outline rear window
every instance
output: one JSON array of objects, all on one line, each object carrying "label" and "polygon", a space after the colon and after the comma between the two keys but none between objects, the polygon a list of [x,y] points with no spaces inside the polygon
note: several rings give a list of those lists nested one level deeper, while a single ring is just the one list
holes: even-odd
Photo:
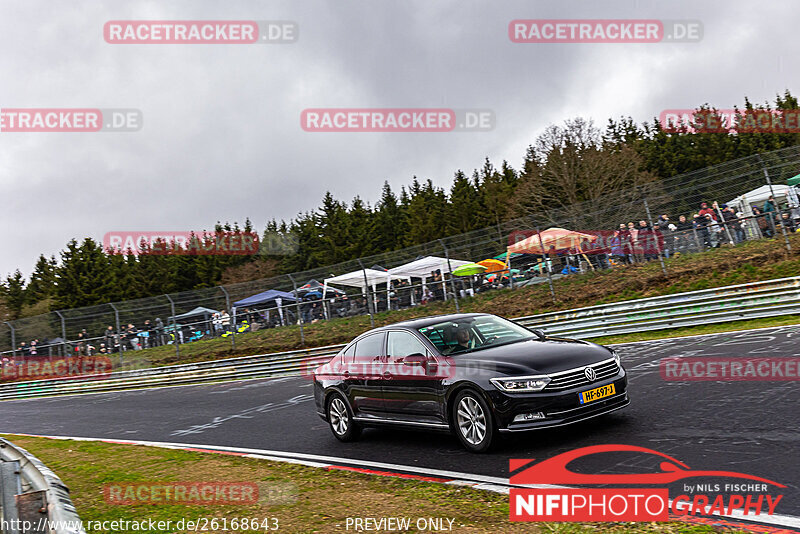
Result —
[{"label": "rear window", "polygon": [[367,336],[361,339],[356,343],[355,354],[356,357],[377,357],[383,355],[383,347],[384,333],[379,333]]}]

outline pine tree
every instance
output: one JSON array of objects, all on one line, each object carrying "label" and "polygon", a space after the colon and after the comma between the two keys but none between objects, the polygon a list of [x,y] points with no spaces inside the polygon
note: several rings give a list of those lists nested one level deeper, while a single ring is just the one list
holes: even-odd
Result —
[{"label": "pine tree", "polygon": [[107,284],[110,277],[108,258],[103,251],[102,245],[89,238],[85,238],[80,245],[74,239],[69,242],[66,249],[61,252],[61,262],[56,271],[55,305],[57,309],[63,309],[100,304],[108,301]]},{"label": "pine tree", "polygon": [[27,302],[25,287],[25,278],[18,269],[11,275],[7,276],[1,287],[6,306],[11,314],[11,318],[16,319],[20,317],[22,309]]},{"label": "pine tree", "polygon": [[374,228],[372,243],[372,249],[378,251],[389,251],[398,249],[402,246],[407,230],[407,222],[404,208],[400,204],[397,197],[392,190],[388,182],[384,182],[381,198],[373,214]]},{"label": "pine tree", "polygon": [[467,232],[475,228],[476,222],[479,218],[478,209],[478,193],[474,186],[460,169],[455,173],[449,196],[447,223],[448,235],[463,233]]},{"label": "pine tree", "polygon": [[52,296],[55,291],[55,273],[57,265],[56,259],[52,255],[48,260],[44,255],[40,255],[36,263],[26,290],[28,303],[34,304],[44,300]]}]

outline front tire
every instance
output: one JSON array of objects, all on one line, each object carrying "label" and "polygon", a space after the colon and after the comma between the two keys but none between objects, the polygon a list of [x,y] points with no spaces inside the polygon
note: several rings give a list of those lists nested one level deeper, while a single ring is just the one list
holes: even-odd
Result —
[{"label": "front tire", "polygon": [[453,418],[453,426],[457,435],[465,448],[472,452],[479,453],[487,452],[492,447],[495,433],[493,417],[490,408],[481,396],[470,390],[465,390],[458,393],[454,403]]},{"label": "front tire", "polygon": [[330,398],[327,405],[327,418],[332,432],[337,439],[343,442],[348,442],[355,441],[360,436],[361,428],[354,422],[351,412],[344,399],[339,393],[333,393]]}]

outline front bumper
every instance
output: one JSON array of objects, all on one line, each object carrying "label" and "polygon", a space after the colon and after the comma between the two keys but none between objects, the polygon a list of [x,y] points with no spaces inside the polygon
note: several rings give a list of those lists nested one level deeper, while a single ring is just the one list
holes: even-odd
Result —
[{"label": "front bumper", "polygon": [[[623,370],[617,376],[591,385],[564,391],[550,393],[546,392],[526,394],[508,394],[498,390],[490,395],[493,405],[499,431],[504,433],[524,431],[565,425],[606,414],[624,407],[630,403],[627,391],[627,378]],[[612,383],[615,385],[615,395],[581,405],[578,399],[580,392]],[[534,421],[513,422],[514,417],[520,413],[543,412],[546,418]]]}]

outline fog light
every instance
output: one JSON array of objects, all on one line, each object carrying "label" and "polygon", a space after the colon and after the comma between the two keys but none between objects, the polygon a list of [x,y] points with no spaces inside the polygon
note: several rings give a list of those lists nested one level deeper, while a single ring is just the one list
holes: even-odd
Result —
[{"label": "fog light", "polygon": [[535,412],[533,413],[526,413],[520,414],[514,417],[513,422],[527,422],[539,420],[547,418],[543,412]]}]

